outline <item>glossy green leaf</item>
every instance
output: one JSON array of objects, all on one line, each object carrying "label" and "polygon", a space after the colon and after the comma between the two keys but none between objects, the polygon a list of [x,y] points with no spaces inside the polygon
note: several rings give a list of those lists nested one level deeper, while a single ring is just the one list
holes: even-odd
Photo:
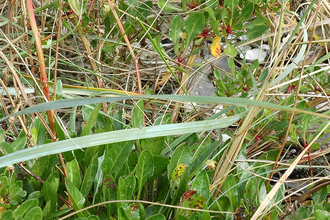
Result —
[{"label": "glossy green leaf", "polygon": [[118,218],[119,216],[118,220],[130,220],[130,218],[126,212],[123,207],[120,207],[118,213]]},{"label": "glossy green leaf", "polygon": [[246,5],[242,8],[242,10],[239,15],[239,17],[237,22],[244,22],[250,18],[254,10],[254,4],[250,1],[248,1]]},{"label": "glossy green leaf", "polygon": [[[69,181],[66,181],[65,183],[67,191],[69,195],[72,202],[73,206],[75,210],[80,210],[85,202],[85,198],[81,193],[75,186],[74,184]],[[80,217],[86,217],[86,216],[85,212],[79,212],[78,215]]]},{"label": "glossy green leaf", "polygon": [[210,192],[210,188],[209,186],[210,184],[208,176],[206,170],[203,170],[199,173],[198,173],[193,182],[192,185],[191,189],[197,191],[197,195],[204,196],[202,197],[209,198]]},{"label": "glossy green leaf", "polygon": [[197,35],[203,31],[205,23],[203,13],[199,12],[195,12],[189,16],[185,23],[186,39],[186,45],[185,50],[187,50],[190,43]]},{"label": "glossy green leaf", "polygon": [[140,198],[140,193],[141,195],[142,188],[145,182],[151,178],[154,172],[154,161],[153,156],[149,150],[144,150],[139,157],[137,166],[136,167],[136,172],[135,174],[138,180],[138,194],[137,198]]},{"label": "glossy green leaf", "polygon": [[124,179],[126,186],[126,191],[127,199],[131,199],[131,197],[132,197],[135,190],[136,185],[136,181],[135,176],[131,175],[127,176]]},{"label": "glossy green leaf", "polygon": [[36,206],[38,207],[34,207],[27,212],[24,219],[29,220],[27,219],[40,220],[38,219],[42,220],[43,218],[43,213],[40,207]]},{"label": "glossy green leaf", "polygon": [[183,164],[187,166],[190,164],[191,160],[191,151],[190,147],[187,143],[183,143],[177,147],[174,152],[170,161],[170,163],[168,166],[168,177],[170,181],[172,176],[173,171],[179,164]]},{"label": "glossy green leaf", "polygon": [[48,201],[47,201],[43,209],[43,216],[47,218],[50,217],[53,212],[52,209],[52,201],[50,200]]},{"label": "glossy green leaf", "polygon": [[9,192],[7,196],[5,197],[9,199],[11,205],[15,207],[16,206],[23,202],[23,197],[25,197],[27,193],[23,189],[23,182],[20,180],[17,181],[16,176],[17,175],[11,175],[9,183]]},{"label": "glossy green leaf", "polygon": [[[123,178],[121,177],[120,177],[118,182],[117,193],[117,199],[120,200],[125,200],[129,199],[127,197],[127,189],[126,184]],[[126,202],[118,202],[117,205],[118,213],[120,208],[124,208],[126,211],[128,207],[128,203]]]},{"label": "glossy green leaf", "polygon": [[246,33],[246,36],[249,40],[254,39],[259,37],[266,32],[269,28],[269,26],[267,25],[257,25],[259,26],[254,26],[249,29]]},{"label": "glossy green leaf", "polygon": [[25,146],[27,142],[27,140],[26,136],[24,137],[20,137],[11,144],[11,146],[14,150],[14,152],[17,151],[22,150]]},{"label": "glossy green leaf", "polygon": [[5,142],[1,142],[0,145],[1,147],[7,154],[15,152],[13,150],[13,149],[9,143]]},{"label": "glossy green leaf", "polygon": [[36,199],[29,199],[27,200],[20,205],[15,211],[14,209],[14,216],[16,217],[20,215],[20,216],[24,216],[28,211],[34,207],[38,206],[38,200]]},{"label": "glossy green leaf", "polygon": [[168,157],[156,155],[155,157],[154,155],[154,171],[153,176],[149,179],[154,179],[158,177],[165,172],[168,164],[169,164],[170,160],[169,161]]},{"label": "glossy green leaf", "polygon": [[84,177],[81,185],[80,192],[84,195],[82,196],[86,196],[89,192],[91,188],[94,181],[96,172],[97,172],[98,166],[98,159],[97,157],[93,157],[85,173],[84,172]]},{"label": "glossy green leaf", "polygon": [[229,9],[232,14],[233,14],[237,6],[238,6],[239,0],[227,0],[225,3],[225,4]]},{"label": "glossy green leaf", "polygon": [[[223,186],[223,190],[224,192],[228,197],[230,201],[231,206],[234,210],[234,207],[238,207],[239,206],[238,199],[238,192],[234,175],[232,174],[226,178],[224,183]],[[232,211],[234,211],[233,209]]]},{"label": "glossy green leaf", "polygon": [[190,167],[190,169],[191,173],[189,174],[190,176],[191,177],[196,174],[201,167],[204,166],[206,161],[212,154],[221,144],[221,141],[214,141],[214,142],[202,144],[200,146],[194,154],[192,160]]},{"label": "glossy green leaf", "polygon": [[96,119],[98,116],[101,105],[101,103],[97,104],[96,106],[89,117],[85,127],[84,128],[81,134],[81,136],[90,135],[92,129],[96,121]]},{"label": "glossy green leaf", "polygon": [[111,174],[114,172],[118,172],[123,165],[125,161],[126,161],[133,146],[133,142],[132,141],[128,141],[126,142],[121,142],[114,144],[111,148],[105,155],[104,161],[103,162],[101,166],[104,175],[107,174]]},{"label": "glossy green leaf", "polygon": [[68,172],[68,180],[70,180],[78,189],[80,186],[81,182],[81,178],[79,165],[77,161],[77,160],[74,159],[66,164],[67,174]]},{"label": "glossy green leaf", "polygon": [[54,213],[57,209],[57,193],[56,195],[59,185],[59,173],[57,172],[55,172],[51,174],[44,183],[41,190],[44,196],[46,202],[51,201],[50,206],[51,213]]},{"label": "glossy green leaf", "polygon": [[316,192],[312,194],[312,198],[315,203],[321,203],[326,200],[327,194],[327,189],[328,188],[324,187],[322,188]]},{"label": "glossy green leaf", "polygon": [[1,198],[4,198],[8,193],[8,188],[7,188],[9,184],[9,182],[8,177],[4,176],[0,176],[0,183],[1,181],[0,188],[0,194]]},{"label": "glossy green leaf", "polygon": [[330,216],[328,212],[321,210],[315,210],[315,213],[314,214],[316,219],[321,220],[328,220]]},{"label": "glossy green leaf", "polygon": [[169,36],[171,40],[172,40],[174,44],[177,44],[178,40],[182,37],[181,22],[181,18],[180,15],[176,15],[171,22],[171,30],[169,32]]},{"label": "glossy green leaf", "polygon": [[212,29],[216,35],[216,36],[220,36],[219,25],[217,21],[211,21],[210,24],[212,28]]},{"label": "glossy green leaf", "polygon": [[257,195],[256,196],[257,190],[257,183],[256,178],[252,178],[250,179],[249,179],[246,185],[244,194],[244,198],[248,200],[253,204],[255,204]]},{"label": "glossy green leaf", "polygon": [[143,99],[140,99],[134,106],[132,116],[132,127],[135,128],[143,128],[144,126],[144,104]]},{"label": "glossy green leaf", "polygon": [[165,145],[165,137],[157,137],[155,138],[151,138],[147,140],[146,141],[143,147],[143,149],[147,149],[154,155],[160,155]]},{"label": "glossy green leaf", "polygon": [[230,209],[231,204],[229,198],[225,196],[220,196],[222,197],[217,198],[217,200],[212,203],[210,207],[210,210],[221,211],[229,211]]}]

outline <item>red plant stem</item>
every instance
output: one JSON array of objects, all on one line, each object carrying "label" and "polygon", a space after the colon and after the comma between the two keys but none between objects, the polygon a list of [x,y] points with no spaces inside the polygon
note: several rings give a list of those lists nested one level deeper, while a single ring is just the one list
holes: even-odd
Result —
[{"label": "red plant stem", "polygon": [[[44,58],[44,56],[42,46],[40,35],[38,30],[33,9],[33,4],[32,0],[28,0],[27,9],[28,9],[29,17],[30,22],[35,41],[39,63],[40,71],[40,82],[43,93],[47,100],[49,101],[51,100],[49,91],[46,69]],[[54,117],[53,113],[50,109],[47,113],[48,117],[49,125],[53,134],[51,134],[52,141],[56,141],[56,134]]]},{"label": "red plant stem", "polygon": [[92,0],[92,1],[89,8],[87,16],[89,17],[90,13],[91,12],[94,1],[95,0]]},{"label": "red plant stem", "polygon": [[[308,155],[308,160],[310,168],[310,176],[313,177],[313,174],[311,164],[311,162],[310,149],[309,147],[307,151]],[[306,144],[305,140],[303,140],[304,149],[309,145],[307,144]]]}]

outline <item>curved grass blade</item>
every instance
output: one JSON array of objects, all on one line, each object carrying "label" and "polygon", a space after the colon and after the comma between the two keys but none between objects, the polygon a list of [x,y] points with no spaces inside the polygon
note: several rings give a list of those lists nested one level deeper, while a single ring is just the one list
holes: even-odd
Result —
[{"label": "curved grass blade", "polygon": [[34,147],[15,152],[1,157],[0,163],[0,167],[4,167],[8,165],[44,156],[84,148],[100,145],[119,142],[139,139],[182,134],[222,128],[227,127],[243,117],[246,113],[242,113],[237,115],[225,118],[195,122],[175,124],[159,125],[160,126],[146,127],[141,129],[137,128],[122,130],[101,133],[55,142]]}]

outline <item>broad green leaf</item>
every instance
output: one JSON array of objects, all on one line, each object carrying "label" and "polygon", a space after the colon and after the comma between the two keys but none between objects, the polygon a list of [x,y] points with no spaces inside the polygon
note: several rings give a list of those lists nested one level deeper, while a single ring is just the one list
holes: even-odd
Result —
[{"label": "broad green leaf", "polygon": [[80,192],[84,195],[82,196],[86,196],[89,192],[91,188],[94,181],[96,172],[97,172],[98,166],[98,159],[97,157],[93,157],[85,173],[84,172],[84,177],[81,185]]},{"label": "broad green leaf", "polygon": [[[125,200],[129,199],[127,197],[127,189],[126,184],[123,178],[121,177],[120,177],[118,182],[117,193],[117,199],[120,200]],[[125,209],[126,211],[128,207],[128,203],[124,202],[118,202],[117,205],[118,212],[121,207]]]},{"label": "broad green leaf", "polygon": [[81,136],[90,135],[92,129],[96,121],[97,116],[98,116],[101,105],[101,103],[97,104],[96,106],[89,117],[88,121],[87,121],[86,125],[81,134]]},{"label": "broad green leaf", "polygon": [[188,48],[188,46],[193,39],[200,33],[203,31],[205,23],[203,13],[199,12],[195,12],[189,16],[185,23],[186,39],[186,41],[185,52]]},{"label": "broad green leaf", "polygon": [[23,202],[23,197],[25,197],[27,193],[23,189],[23,183],[21,180],[17,181],[16,176],[17,175],[11,175],[10,179],[9,188],[9,192],[7,196],[5,197],[9,199],[11,205],[15,207],[16,206]]},{"label": "broad green leaf", "polygon": [[208,176],[206,170],[202,170],[195,178],[192,184],[191,190],[192,189],[197,191],[197,195],[199,195],[205,197],[206,199],[209,197],[210,193],[210,189],[209,185],[210,185]]},{"label": "broad green leaf", "polygon": [[230,68],[232,73],[235,74],[236,72],[236,71],[235,67],[236,69],[234,61],[232,57],[229,57],[228,60],[228,65]]},{"label": "broad green leaf", "polygon": [[191,177],[197,173],[200,168],[204,165],[206,161],[217,148],[221,145],[221,141],[213,141],[215,142],[202,144],[200,146],[194,154],[194,156],[192,159],[192,161],[190,167],[190,172],[192,172],[188,175]]},{"label": "broad green leaf", "polygon": [[133,109],[132,118],[132,127],[135,128],[143,128],[144,126],[144,104],[143,99],[140,99],[135,105]]},{"label": "broad green leaf", "polygon": [[216,18],[214,14],[214,10],[212,8],[208,7],[206,8],[205,9],[205,13],[206,11],[211,19],[211,21],[216,21]]},{"label": "broad green leaf", "polygon": [[13,149],[9,143],[5,142],[0,142],[0,145],[1,147],[7,154],[15,152],[13,150]]},{"label": "broad green leaf", "polygon": [[43,209],[43,216],[47,218],[50,217],[53,212],[52,209],[52,201],[50,200],[48,201],[47,201]]},{"label": "broad green leaf", "polygon": [[[112,175],[106,174],[103,179],[102,184],[102,192],[101,201],[103,202],[107,201],[116,200],[117,198],[117,185],[115,179]],[[117,205],[116,203],[111,203],[113,204],[106,204],[105,206],[107,210],[107,216],[109,220],[116,209]]]},{"label": "broad green leaf", "polygon": [[11,146],[14,150],[14,152],[17,151],[22,150],[26,144],[27,140],[26,136],[24,137],[20,137],[11,144]]},{"label": "broad green leaf", "polygon": [[223,53],[228,55],[232,57],[235,57],[237,54],[237,49],[236,51],[235,47],[232,46],[230,42],[229,44],[227,41],[226,46],[227,44],[227,49],[225,49]]},{"label": "broad green leaf", "polygon": [[178,15],[174,17],[172,21],[170,27],[171,25],[171,30],[169,32],[169,36],[171,40],[172,40],[174,44],[177,44],[178,40],[182,37],[181,22],[181,18],[180,15]]},{"label": "broad green leaf", "polygon": [[147,140],[146,141],[143,147],[143,149],[148,149],[154,155],[160,155],[165,145],[165,137],[157,137],[155,138],[151,138]]},{"label": "broad green leaf", "polygon": [[[234,207],[238,207],[239,206],[238,199],[238,192],[234,175],[232,174],[226,178],[224,183],[223,186],[223,190],[224,192],[228,197],[230,201],[231,206],[234,210]],[[232,211],[234,211],[233,209]]]},{"label": "broad green leaf", "polygon": [[125,161],[126,161],[133,146],[133,142],[132,141],[128,141],[126,142],[121,142],[114,144],[111,148],[105,155],[104,161],[103,162],[101,166],[103,173],[103,175],[110,174],[114,172],[118,172],[123,165]]},{"label": "broad green leaf", "polygon": [[306,138],[306,134],[308,130],[313,122],[312,123],[313,116],[311,115],[304,115],[301,121],[302,128],[301,137],[305,139]]},{"label": "broad green leaf", "polygon": [[249,29],[246,33],[246,35],[249,40],[254,39],[259,37],[266,32],[269,28],[269,26],[267,25],[257,25],[259,26],[254,26]]},{"label": "broad green leaf", "polygon": [[38,206],[36,207],[34,207],[27,212],[24,219],[29,220],[29,219],[38,220],[40,219],[41,220],[43,219],[43,213],[40,207]]},{"label": "broad green leaf", "polygon": [[13,211],[11,210],[6,210],[1,216],[1,220],[11,220],[15,219],[14,216]]},{"label": "broad green leaf", "polygon": [[247,183],[245,188],[244,197],[245,199],[250,201],[253,205],[254,204],[256,203],[257,193],[257,183],[256,178],[252,178],[250,179],[249,179]]},{"label": "broad green leaf", "polygon": [[56,195],[59,185],[59,173],[57,172],[55,172],[51,174],[44,183],[41,190],[44,196],[46,202],[51,201],[50,207],[51,213],[54,213],[57,209],[57,193]]},{"label": "broad green leaf", "polygon": [[314,214],[316,219],[321,220],[328,220],[330,216],[329,213],[323,210],[315,210]]},{"label": "broad green leaf", "polygon": [[239,0],[227,0],[225,3],[225,4],[229,9],[232,15],[233,13],[234,15],[234,12],[237,6],[238,6]]},{"label": "broad green leaf", "polygon": [[123,207],[120,207],[118,213],[118,218],[119,216],[118,220],[130,220],[130,218],[126,212]]},{"label": "broad green leaf", "polygon": [[28,200],[27,200],[20,205],[15,211],[14,209],[14,216],[16,217],[20,215],[20,216],[24,216],[28,211],[34,207],[38,206],[38,200],[36,199],[30,199]]},{"label": "broad green leaf", "polygon": [[157,155],[155,156],[154,157],[154,171],[153,176],[149,179],[154,179],[158,177],[165,172],[168,164],[169,164],[170,160],[169,161],[168,157]]},{"label": "broad green leaf", "polygon": [[137,166],[136,167],[136,172],[135,174],[138,180],[138,194],[137,198],[140,198],[140,193],[141,195],[142,188],[145,182],[151,178],[154,172],[154,161],[153,156],[149,150],[144,150],[139,157]]},{"label": "broad green leaf", "polygon": [[38,131],[36,127],[33,127],[30,132],[31,136],[32,135],[31,139],[34,145],[37,145],[38,137]]},{"label": "broad green leaf", "polygon": [[79,165],[77,161],[77,160],[74,159],[66,164],[67,174],[68,172],[68,180],[70,180],[78,189],[80,186],[81,182],[81,178]]},{"label": "broad green leaf", "polygon": [[[73,206],[76,211],[81,209],[82,208],[84,203],[85,203],[85,199],[83,195],[81,193],[75,186],[74,184],[69,181],[65,181],[66,188],[72,202]],[[78,215],[80,217],[85,217],[87,216],[85,212],[79,212]]]},{"label": "broad green leaf", "polygon": [[[175,6],[173,4],[166,0],[159,0],[158,2],[157,0],[158,7],[161,9],[163,9],[163,11],[168,13],[176,11],[182,11],[182,9]],[[165,8],[164,6],[165,4]]]},{"label": "broad green leaf", "polygon": [[9,182],[8,177],[4,176],[0,176],[0,183],[1,181],[0,188],[0,196],[1,198],[5,198],[5,197],[8,193],[8,188],[7,188],[9,184]]},{"label": "broad green leaf", "polygon": [[217,198],[217,200],[212,203],[210,207],[210,210],[221,211],[229,211],[230,209],[231,204],[229,198],[225,196],[220,196],[222,197]]},{"label": "broad green leaf", "polygon": [[238,21],[236,22],[244,22],[249,19],[252,14],[254,10],[254,4],[252,2],[248,1],[246,5],[243,8],[239,15]]},{"label": "broad green leaf", "polygon": [[327,194],[327,189],[328,188],[324,187],[322,188],[316,192],[312,194],[312,198],[315,203],[321,203],[326,200]]},{"label": "broad green leaf", "polygon": [[136,180],[134,176],[133,175],[129,175],[124,178],[124,179],[127,189],[126,195],[127,193],[127,199],[131,199],[131,197],[132,197],[135,190],[136,184]]},{"label": "broad green leaf", "polygon": [[212,28],[212,29],[216,35],[216,36],[220,36],[219,25],[217,21],[211,21],[210,24]]},{"label": "broad green leaf", "polygon": [[188,166],[190,164],[191,160],[191,151],[190,147],[187,143],[183,143],[177,147],[174,152],[170,161],[170,163],[168,166],[168,176],[169,180],[171,180],[173,171],[179,164],[183,164],[186,166]]}]

